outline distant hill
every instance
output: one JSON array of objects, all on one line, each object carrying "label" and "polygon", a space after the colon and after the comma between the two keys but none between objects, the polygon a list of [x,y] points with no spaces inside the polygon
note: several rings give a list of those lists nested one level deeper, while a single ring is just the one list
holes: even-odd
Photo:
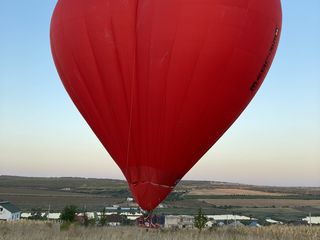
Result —
[{"label": "distant hill", "polygon": [[[111,179],[88,178],[72,177],[32,177],[12,176],[0,175],[0,187],[40,190],[52,190],[57,191],[69,189],[70,192],[78,192],[92,194],[97,194],[107,192],[113,190],[117,191],[122,189],[129,191],[127,182],[123,180]],[[275,195],[302,194],[313,195],[320,195],[320,187],[286,187],[264,186],[259,186],[225,182],[213,181],[182,180],[175,188],[178,191],[185,191],[190,195]]]},{"label": "distant hill", "polygon": [[[272,217],[281,221],[291,220],[307,216],[310,212],[314,215],[320,215],[320,188],[314,187],[287,187],[259,186],[213,181],[198,181],[182,180],[164,202],[164,208],[156,209],[156,212],[168,214],[196,214],[200,206],[206,214],[218,214],[235,213],[255,216],[256,217]],[[126,198],[132,197],[126,181],[113,179],[103,179],[71,177],[52,178],[40,177],[0,176],[0,199],[8,200],[14,203],[23,210],[30,210],[35,208],[48,209],[58,211],[68,204],[73,204],[82,207],[86,206],[87,210],[92,210],[99,211],[106,206],[117,204],[122,205],[127,205]]]}]

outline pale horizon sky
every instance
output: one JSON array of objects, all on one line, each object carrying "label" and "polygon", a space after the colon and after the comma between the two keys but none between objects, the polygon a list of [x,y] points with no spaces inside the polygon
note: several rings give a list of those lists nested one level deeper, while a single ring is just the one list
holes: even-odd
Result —
[{"label": "pale horizon sky", "polygon": [[[189,172],[184,178],[190,180],[210,180],[262,185],[291,186],[320,186],[320,27],[320,0],[308,0],[303,2],[296,0],[282,0],[283,18],[282,34],[277,54],[267,78],[254,99],[240,117],[227,132]],[[0,175],[91,177],[124,179],[121,172],[97,139],[71,101],[63,87],[56,71],[50,52],[49,31],[50,18],[56,1],[32,1],[7,1],[1,4],[0,15]]]}]

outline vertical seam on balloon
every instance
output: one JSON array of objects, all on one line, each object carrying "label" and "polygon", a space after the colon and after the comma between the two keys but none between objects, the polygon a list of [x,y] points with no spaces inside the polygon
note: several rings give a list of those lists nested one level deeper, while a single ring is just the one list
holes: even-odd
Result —
[{"label": "vertical seam on balloon", "polygon": [[[154,2],[150,3],[152,4],[151,10],[152,14],[150,21],[150,31],[149,35],[148,52],[148,56],[147,75],[147,93],[146,95],[148,100],[148,96],[150,96],[150,79],[151,81],[150,74],[150,69],[151,61],[153,60],[150,59],[151,53],[150,55],[151,49],[151,39],[153,30],[154,22],[154,8],[155,4]],[[149,130],[151,129],[150,125],[150,112],[149,108],[150,104],[150,101],[147,101],[146,112],[147,136],[146,135],[147,145],[149,142],[149,147],[150,145],[151,139],[153,139],[153,138],[150,133],[151,132],[153,132]],[[146,148],[146,152],[145,156],[147,157],[147,165],[148,163],[147,171],[148,181],[151,181],[151,175],[152,175],[150,171],[150,157],[153,158],[153,155],[151,150]]]},{"label": "vertical seam on balloon", "polygon": [[[65,29],[63,24],[61,24],[61,33],[64,37],[65,35]],[[88,96],[89,96],[92,103],[93,106],[94,104],[94,102],[93,102],[90,94],[88,90],[89,89],[85,89],[88,94]],[[78,102],[78,104],[82,105],[81,101],[80,100],[77,96],[77,94],[74,94],[74,97],[80,101],[76,101]],[[74,61],[75,61],[75,60],[74,56],[72,52],[72,48],[70,46],[70,52]],[[74,92],[75,92],[72,86],[72,85],[69,84],[70,89]],[[102,129],[103,132],[103,128],[101,122],[99,121],[100,128]],[[94,111],[96,112],[95,114],[99,117],[98,111]],[[86,84],[82,81],[80,82],[83,82],[83,83],[86,88]],[[61,17],[63,20],[63,16],[64,16],[62,13]],[[84,114],[88,116],[90,116],[86,114],[86,113]],[[63,8],[62,6],[64,5],[62,5],[61,8]],[[64,81],[67,80],[66,78]],[[63,10],[62,12],[64,12]],[[96,108],[95,110],[97,110]],[[90,120],[90,117],[89,118]]]},{"label": "vertical seam on balloon", "polygon": [[129,109],[128,98],[125,87],[125,82],[123,72],[119,55],[119,50],[117,44],[117,39],[115,35],[113,19],[112,21],[112,16],[111,15],[111,31],[115,48],[117,64],[118,65],[118,69],[120,73],[123,92],[124,92],[127,112],[129,115]]},{"label": "vertical seam on balloon", "polygon": [[[56,51],[53,41],[53,38],[52,33],[50,33],[51,49],[54,61],[57,67],[58,73],[59,74],[61,79],[63,79],[62,84],[70,96],[72,100],[78,100],[78,98],[73,88],[69,83],[67,80],[66,75],[63,70],[60,63],[59,62]],[[81,114],[85,117],[84,118],[89,120],[90,122],[92,119],[87,113],[83,111]],[[84,109],[80,101],[77,101],[80,106],[81,109]],[[62,35],[64,35],[62,31],[61,30]],[[60,23],[59,25],[61,25]]]},{"label": "vertical seam on balloon", "polygon": [[[196,160],[189,163],[189,165],[184,169],[188,169],[188,172],[191,169],[194,164],[198,162],[203,155],[213,146],[213,144],[217,142],[219,138],[221,138],[223,134],[221,134],[221,135],[218,139],[214,139],[214,140],[207,144],[205,148],[203,148],[203,151],[199,152],[194,159],[196,159]],[[229,68],[231,62],[231,58],[230,56],[230,58],[227,65],[228,66],[227,69]],[[225,71],[223,77],[220,77],[223,79],[224,77],[228,72],[229,71]],[[216,89],[218,87],[221,87],[220,82],[216,85]],[[204,107],[202,113],[200,114],[204,114],[205,112],[206,107]],[[227,127],[226,127],[223,133],[227,131],[227,130],[231,125]],[[234,56],[233,55],[235,51],[233,48],[231,56]],[[208,104],[210,103],[206,102],[205,106],[210,105]],[[191,168],[190,166],[191,164]]]},{"label": "vertical seam on balloon", "polygon": [[[190,163],[191,167],[187,166],[188,168],[188,170],[190,170],[194,164],[198,162],[202,156],[204,156],[209,149],[219,140],[232,124],[229,124],[231,125],[225,127],[223,131],[222,129],[222,135],[221,133],[220,137],[212,139],[213,140],[209,141],[203,149],[203,150],[198,153],[194,159],[196,159],[196,160]],[[227,66],[229,66],[225,69],[228,69],[231,63],[232,56],[234,55],[235,49],[234,47],[230,56],[231,56],[228,61]],[[223,80],[228,71],[225,71],[223,77],[221,77]],[[219,84],[216,85],[216,89],[218,86],[219,88],[221,87],[220,83],[221,83],[220,81]],[[204,114],[205,112],[206,107],[202,108],[204,109],[201,114]],[[209,104],[210,103],[206,102],[205,106],[208,106]]]},{"label": "vertical seam on balloon", "polygon": [[[99,110],[94,101],[91,93],[88,89],[88,88],[87,84],[82,80],[86,78],[84,76],[83,74],[80,69],[81,69],[80,66],[74,56],[72,52],[71,51],[71,55],[73,59],[74,63],[75,64],[77,68],[76,69],[80,77],[79,78],[79,79],[85,87],[91,102],[92,102],[92,105],[94,108],[97,116],[99,117],[100,121],[101,128],[102,130],[106,135],[107,137],[107,133],[105,129],[101,123],[103,122],[103,119],[99,111]],[[110,133],[109,134],[110,136]]]},{"label": "vertical seam on balloon", "polygon": [[[206,144],[202,151],[199,152],[194,159],[198,159],[191,163],[191,167],[188,166],[188,170],[190,170],[194,164],[198,162],[201,158],[203,156],[207,153],[210,149],[224,134],[228,129],[232,126],[233,122],[225,126],[224,128],[218,136],[214,138]],[[239,112],[234,116],[238,116],[234,119],[236,120],[241,114],[245,109],[241,109],[243,110],[239,110]],[[229,66],[231,61],[231,60],[228,61],[230,62],[226,65]],[[232,55],[234,54],[235,50],[234,48],[233,51]],[[208,104],[207,102],[206,107]]]},{"label": "vertical seam on balloon", "polygon": [[[106,89],[102,79],[102,75],[101,72],[97,59],[90,36],[88,28],[87,18],[86,18],[84,14],[84,25],[86,33],[86,35],[89,45],[91,52],[90,50],[93,59],[97,75],[98,78],[103,90],[106,92]],[[120,127],[119,126],[119,122],[112,106],[112,104],[108,104],[110,110],[111,116],[112,114],[114,121],[115,119],[115,125],[117,126],[117,130],[121,133],[122,132]],[[110,102],[104,93],[103,95],[102,93],[102,96],[105,102],[106,103]],[[113,140],[116,140],[118,138],[113,138]],[[100,115],[100,116],[102,119],[104,118]],[[121,143],[120,141],[120,145],[121,147]],[[119,145],[119,140],[118,143]]]},{"label": "vertical seam on balloon", "polygon": [[[169,60],[167,69],[165,79],[165,86],[164,93],[165,91],[164,98],[164,119],[164,123],[166,123],[165,118],[166,120],[167,110],[167,105],[168,87],[168,79],[170,66],[172,59],[172,55],[176,42],[176,37],[178,29],[178,26],[180,21],[181,7],[178,9],[180,10],[177,18],[176,28],[175,33],[173,38],[173,42],[171,47]],[[162,153],[162,157],[167,158],[168,146],[170,145],[166,145],[166,152],[164,153]],[[163,166],[163,165],[165,162],[166,161],[162,161],[161,170]],[[167,129],[165,125],[164,127],[164,135],[165,133],[165,129]],[[163,139],[165,139],[164,137]]]},{"label": "vertical seam on balloon", "polygon": [[[224,134],[232,125],[232,123],[229,123],[231,124],[226,125],[222,131],[221,132],[220,137],[216,138],[213,139],[206,144],[202,151],[197,154],[195,159],[199,159],[200,160],[201,157],[209,151],[209,150]],[[245,109],[245,108],[243,109],[238,111],[234,116],[236,116],[235,120],[239,118],[242,113]],[[281,34],[281,27],[279,27],[275,22],[275,26],[276,30],[278,28],[280,32],[279,34]],[[278,42],[279,44],[280,37],[279,35],[278,38]],[[193,164],[194,164],[199,161],[198,160],[196,161],[194,161]],[[233,55],[235,50],[236,49],[233,49]],[[230,65],[230,61],[229,60],[228,66]],[[278,44],[276,44],[276,47],[278,47]],[[275,51],[276,53],[276,49],[275,47]],[[254,96],[250,97],[253,98],[253,97]],[[249,101],[248,105],[250,103]],[[274,53],[274,55],[273,58],[275,55]],[[207,103],[206,105],[208,105]],[[272,63],[272,60],[271,61]]]},{"label": "vertical seam on balloon", "polygon": [[[204,39],[203,39],[201,47],[199,48],[199,52],[197,58],[195,62],[194,68],[193,68],[191,76],[188,81],[186,89],[181,102],[181,107],[179,112],[176,118],[173,129],[172,134],[173,135],[177,127],[177,125],[181,117],[181,116],[183,109],[184,104],[185,106],[185,101],[189,93],[191,82],[193,81],[194,77],[194,73],[197,67],[203,48],[205,42],[207,38],[210,26],[209,24],[208,24]],[[170,144],[168,145],[171,145],[172,140],[173,142],[173,137],[170,138]]]},{"label": "vertical seam on balloon", "polygon": [[[64,87],[69,94],[71,98],[76,100],[77,99],[76,94],[73,93],[75,92],[72,87],[67,81],[67,79],[57,57],[56,51],[53,42],[51,45],[51,49],[55,64],[58,70],[59,76],[60,74],[61,79],[64,79],[64,81],[61,81]],[[87,114],[86,113],[82,114],[85,115],[89,118]],[[78,104],[82,106],[81,107],[83,110],[82,104]]]},{"label": "vertical seam on balloon", "polygon": [[[82,83],[84,87],[84,91],[86,91],[92,106],[93,106],[95,114],[99,123],[99,128],[101,129],[105,136],[107,136],[107,133],[104,128],[102,123],[103,121],[103,119],[100,114],[97,107],[94,102],[90,92],[85,82],[82,74],[80,71],[79,65],[78,64],[74,56],[72,46],[69,46],[70,52],[71,55],[75,65],[76,65],[76,69],[80,76],[80,78],[78,78]],[[65,29],[63,24],[61,24],[61,32],[64,37],[65,34]],[[81,105],[81,101],[77,101],[79,105],[79,102]],[[92,127],[89,124],[90,128]],[[63,15],[62,13],[62,17],[63,19]],[[96,135],[95,131],[94,132]],[[89,116],[88,114],[87,116]]]},{"label": "vertical seam on balloon", "polygon": [[135,18],[135,22],[134,26],[135,30],[134,32],[135,34],[134,38],[135,40],[134,49],[133,66],[133,70],[131,80],[131,94],[130,99],[131,97],[130,109],[129,122],[128,135],[127,146],[126,161],[126,165],[125,176],[127,177],[129,161],[129,155],[131,140],[132,119],[133,111],[133,104],[134,96],[133,98],[134,90],[134,86],[136,78],[136,70],[137,46],[137,26],[138,16],[139,0],[136,0]]}]

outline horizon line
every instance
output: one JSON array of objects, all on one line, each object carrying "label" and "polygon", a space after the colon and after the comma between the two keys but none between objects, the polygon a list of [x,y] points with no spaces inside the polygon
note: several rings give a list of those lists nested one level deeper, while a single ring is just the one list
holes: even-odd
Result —
[{"label": "horizon line", "polygon": [[[212,182],[228,184],[241,185],[253,186],[264,187],[268,187],[287,188],[320,188],[320,186],[314,186],[290,185],[292,186],[286,185],[274,185],[258,184],[235,182],[231,182],[215,180],[201,179],[183,179],[178,183],[183,182],[192,182],[190,181],[199,182]],[[126,179],[115,178],[99,177],[95,177],[75,176],[36,176],[18,175],[4,174],[0,174],[0,177],[7,177],[36,178],[77,178],[88,179],[109,180],[122,181],[128,183]]]}]

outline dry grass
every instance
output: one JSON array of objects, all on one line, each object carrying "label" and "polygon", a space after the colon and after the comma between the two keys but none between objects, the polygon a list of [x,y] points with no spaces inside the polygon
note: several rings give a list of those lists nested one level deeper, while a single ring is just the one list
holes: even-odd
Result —
[{"label": "dry grass", "polygon": [[289,194],[281,193],[277,193],[261,191],[245,189],[227,188],[217,188],[209,189],[211,188],[206,189],[205,188],[201,189],[194,189],[189,192],[188,195],[243,195],[252,196],[256,195],[261,196],[285,196]]},{"label": "dry grass", "polygon": [[88,239],[93,240],[113,240],[117,239],[144,240],[150,239],[167,240],[175,240],[192,239],[207,240],[211,239],[216,240],[294,240],[320,240],[320,227],[299,227],[279,226],[265,227],[257,229],[247,228],[219,228],[211,230],[206,230],[200,233],[196,230],[179,230],[175,231],[171,230],[149,230],[133,227],[119,227],[115,228],[109,227],[89,227],[87,228],[73,225],[67,230],[60,230],[60,226],[58,223],[44,222],[21,221],[13,223],[0,222],[0,240],[27,240],[31,239],[36,240],[47,240],[51,239],[56,240],[65,240],[69,239],[76,240]]}]

